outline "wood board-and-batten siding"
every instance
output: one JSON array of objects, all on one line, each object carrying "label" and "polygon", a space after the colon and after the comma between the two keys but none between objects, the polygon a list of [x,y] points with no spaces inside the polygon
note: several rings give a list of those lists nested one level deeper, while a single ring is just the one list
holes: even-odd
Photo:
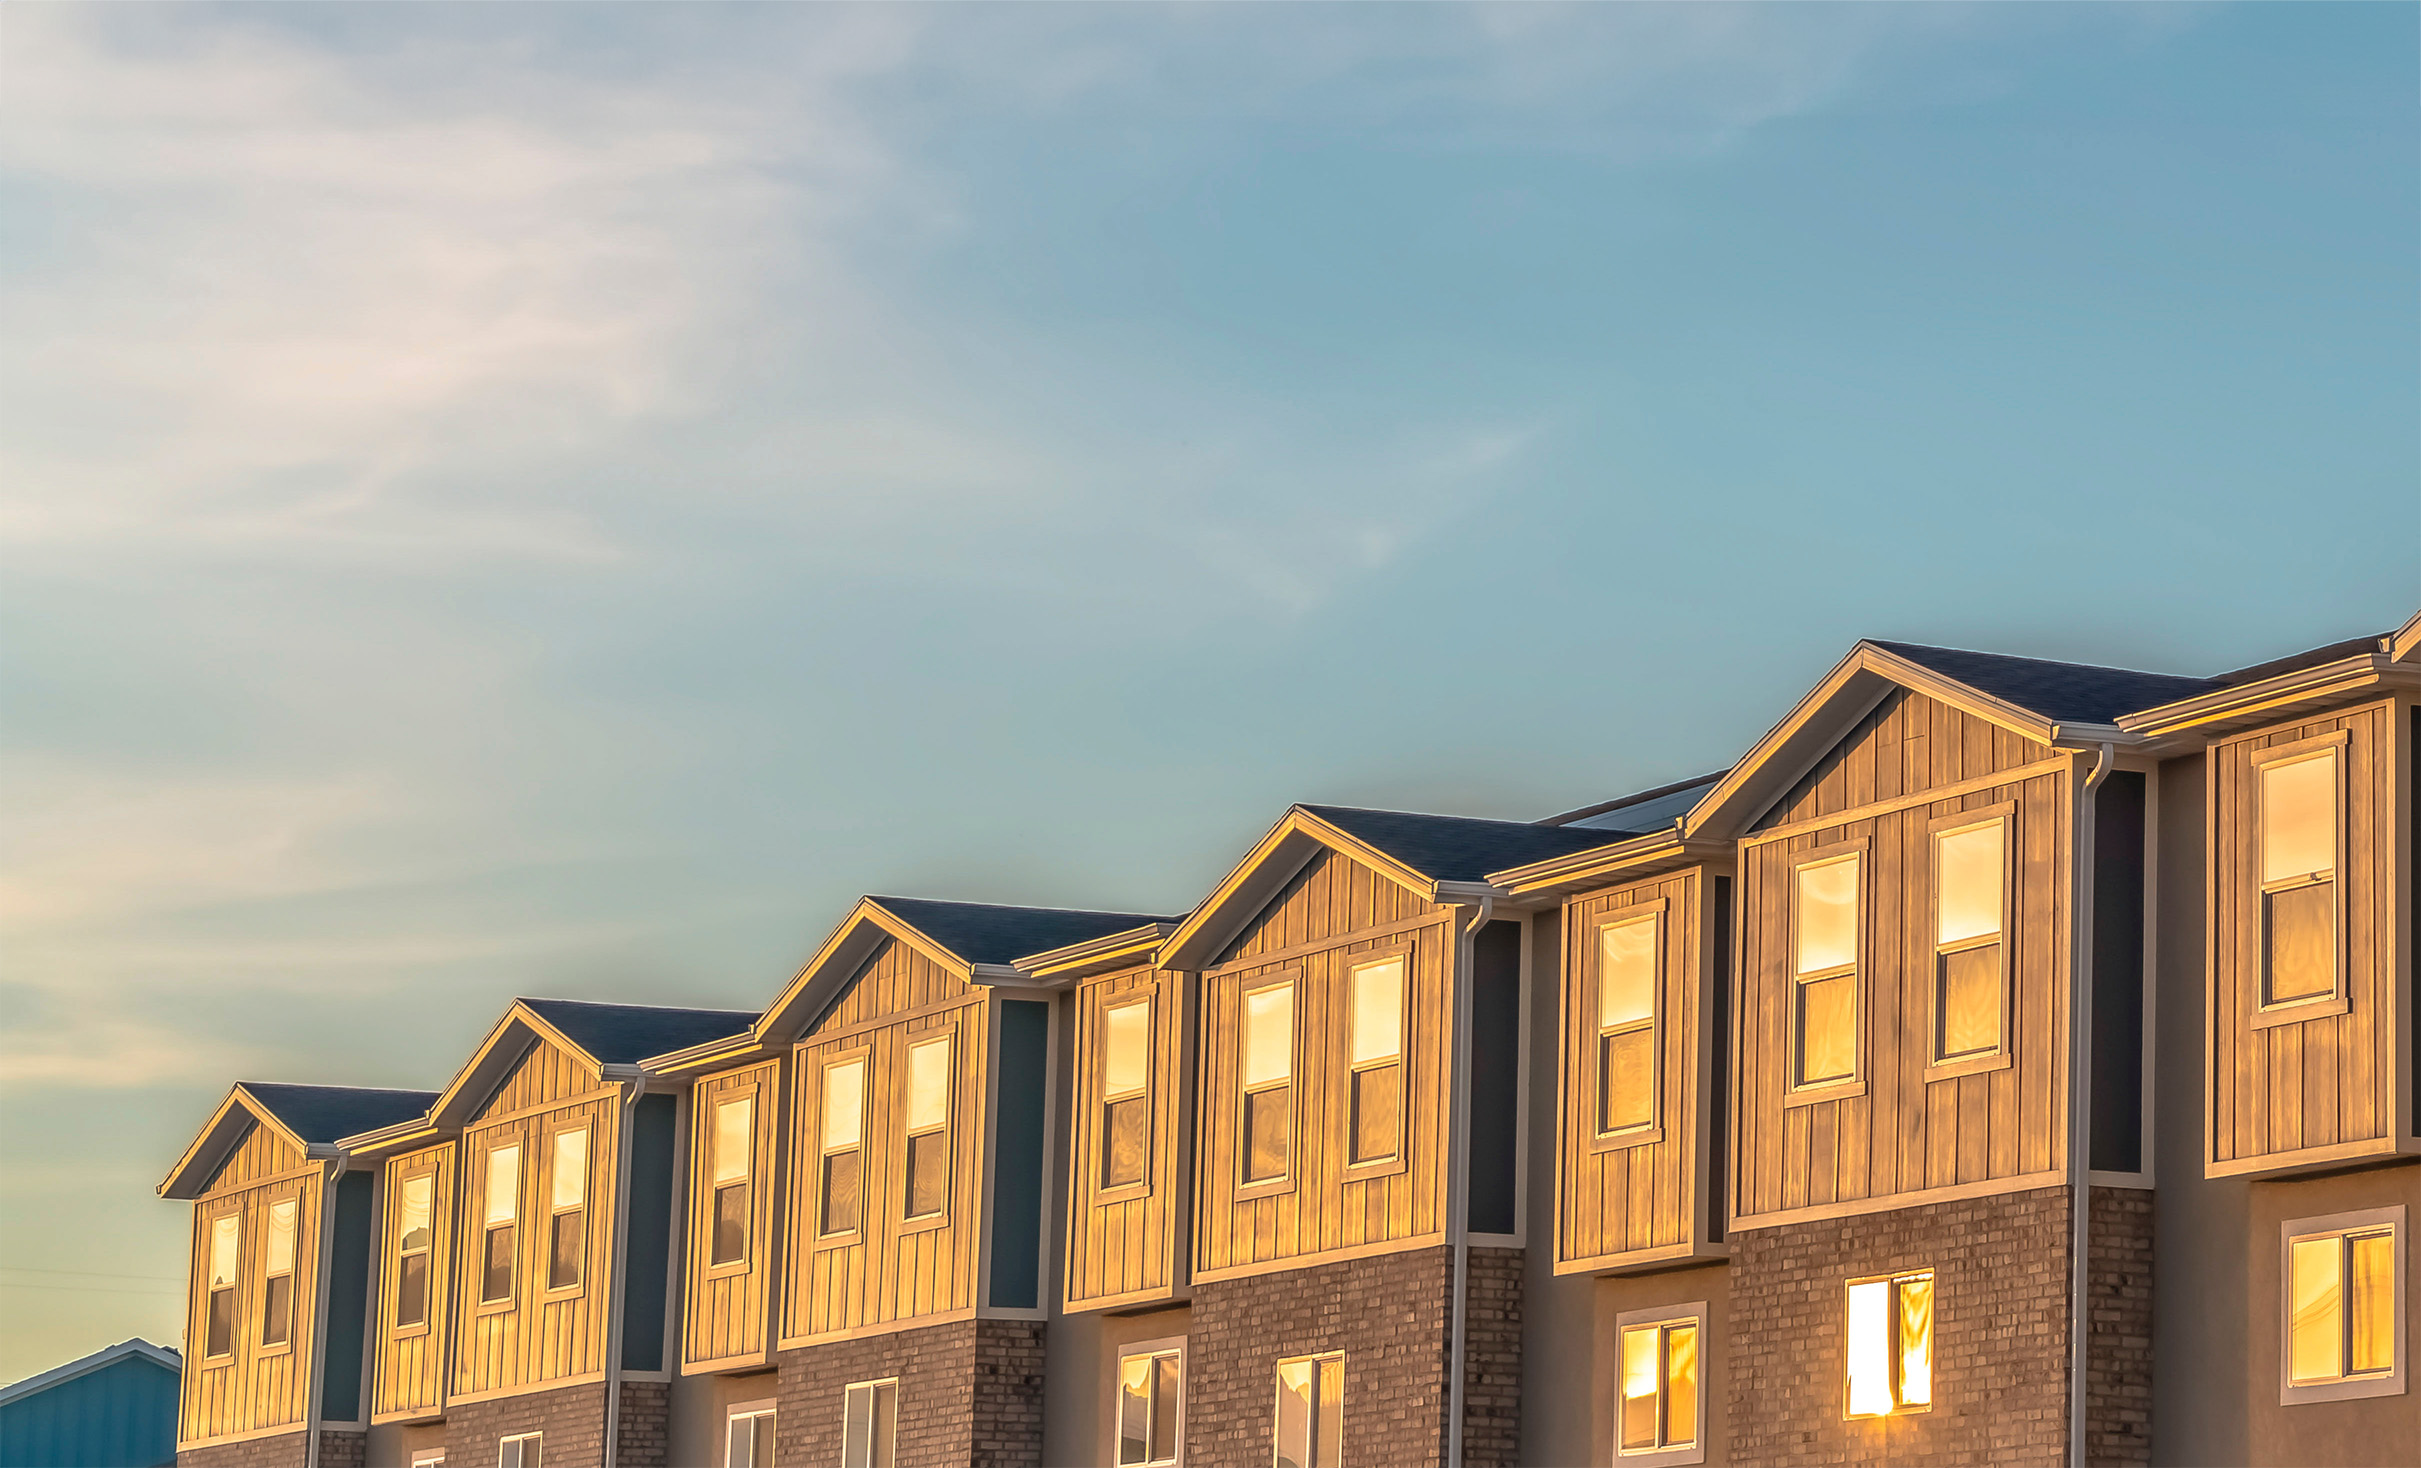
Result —
[{"label": "wood board-and-batten siding", "polygon": [[[684,1364],[692,1370],[720,1370],[760,1363],[770,1358],[771,1306],[781,1272],[777,1252],[783,1093],[780,1062],[772,1061],[701,1079],[694,1089],[689,1147],[690,1191],[684,1322]],[[750,1213],[745,1257],[719,1266],[711,1262],[715,1229],[714,1145],[717,1108],[746,1097],[753,1107],[749,1189]]]},{"label": "wood board-and-batten siding", "polygon": [[[606,1365],[614,1217],[621,1155],[619,1087],[604,1085],[584,1063],[547,1041],[537,1040],[465,1129],[462,1147],[464,1166],[454,1287],[458,1296],[451,1400],[460,1401],[601,1377]],[[552,1137],[579,1126],[589,1129],[586,1235],[580,1283],[564,1290],[547,1289]],[[487,1159],[497,1148],[519,1144],[521,1151],[513,1294],[502,1305],[481,1301]]]},{"label": "wood board-and-batten siding", "polygon": [[[988,996],[903,942],[887,940],[848,990],[794,1052],[787,1199],[790,1248],[779,1347],[971,1316],[977,1304],[980,1272],[982,1159],[990,1043]],[[906,1220],[906,1116],[909,1045],[946,1033],[952,1036],[951,1171],[948,1206],[934,1218]],[[827,1065],[857,1056],[867,1059],[860,1229],[831,1239],[819,1235],[823,1071]]]},{"label": "wood board-and-batten siding", "polygon": [[[1444,1235],[1455,909],[1425,900],[1343,854],[1323,850],[1294,878],[1200,978],[1200,1073],[1194,1279],[1208,1280],[1440,1241]],[[1397,952],[1407,954],[1409,988],[1405,1011],[1405,1089],[1399,1162],[1381,1167],[1348,1166],[1347,985],[1351,965]],[[1297,979],[1293,1175],[1283,1189],[1243,1186],[1240,1160],[1242,995],[1286,973]]]},{"label": "wood board-and-batten siding", "polygon": [[[459,1214],[457,1210],[456,1145],[450,1142],[391,1158],[385,1165],[379,1251],[380,1288],[375,1302],[375,1360],[372,1390],[372,1422],[381,1423],[434,1416],[444,1408],[445,1346],[448,1339]],[[425,1176],[431,1179],[431,1215],[427,1305],[424,1322],[419,1326],[397,1327],[397,1272],[402,1247],[402,1221],[399,1204],[406,1181]]]},{"label": "wood board-and-batten siding", "polygon": [[[1078,986],[1073,997],[1075,1048],[1064,1303],[1069,1310],[1115,1308],[1171,1299],[1183,1289],[1190,1149],[1183,1144],[1190,1118],[1185,1062],[1190,1035],[1191,975],[1145,967],[1091,979]],[[1137,1001],[1150,1004],[1145,1175],[1140,1184],[1104,1188],[1104,1012]]]},{"label": "wood board-and-batten siding", "polygon": [[[2411,849],[2396,839],[2405,792],[2398,772],[2413,769],[2411,719],[2397,702],[2385,701],[2233,737],[2214,745],[2208,756],[2210,1055],[2207,1169],[2217,1176],[2394,1152],[2398,1133],[2398,1030],[2411,1024],[2397,980],[2396,925]],[[2262,942],[2258,789],[2264,752],[2317,741],[2334,741],[2339,755],[2342,823],[2336,888],[2342,1002],[2292,1006],[2261,1022]]]},{"label": "wood board-and-batten siding", "polygon": [[[179,1440],[185,1446],[295,1430],[305,1422],[309,1408],[309,1366],[313,1356],[324,1184],[322,1168],[270,1128],[255,1122],[214,1175],[194,1209],[185,1357],[181,1388]],[[262,1264],[270,1206],[286,1200],[296,1201],[294,1312],[287,1345],[262,1347]],[[231,1212],[239,1216],[235,1319],[231,1354],[215,1360],[206,1358],[209,1254],[213,1222]]]},{"label": "wood board-and-batten siding", "polygon": [[[1903,690],[1887,696],[1763,818],[1741,847],[1738,874],[1740,998],[1734,1078],[1738,1119],[1733,1221],[1740,1227],[2056,1182],[2066,1158],[2073,780],[2078,777],[2073,758],[1923,695]],[[2008,812],[2011,885],[2004,929],[2009,1004],[2005,1065],[1938,1070],[1930,1065],[1934,964],[1930,838],[1942,818],[1999,807]],[[1796,865],[1854,845],[1862,849],[1858,1082],[1792,1095],[1790,1009],[1793,1001],[1792,900]]]}]

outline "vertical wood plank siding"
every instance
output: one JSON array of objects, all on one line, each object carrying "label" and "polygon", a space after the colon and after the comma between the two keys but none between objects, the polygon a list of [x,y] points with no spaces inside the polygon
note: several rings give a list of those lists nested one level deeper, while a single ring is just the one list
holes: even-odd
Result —
[{"label": "vertical wood plank siding", "polygon": [[[604,1372],[609,1317],[614,1214],[620,1156],[619,1088],[605,1086],[574,1057],[543,1040],[535,1044],[465,1129],[455,1277],[458,1294],[451,1396],[470,1397],[595,1376]],[[552,1134],[583,1125],[590,1129],[586,1232],[581,1284],[575,1289],[548,1291],[545,1280],[549,1248],[549,1170]],[[510,1304],[502,1308],[482,1302],[486,1159],[498,1147],[521,1145],[514,1290]]]},{"label": "vertical wood plank siding", "polygon": [[[1557,1250],[1558,1266],[1615,1266],[1629,1256],[1692,1245],[1705,1191],[1703,1164],[1708,1045],[1722,1039],[1705,1034],[1714,946],[1704,928],[1705,869],[1694,869],[1574,898],[1566,904],[1564,930],[1566,984],[1562,992]],[[1657,1141],[1601,1147],[1597,1129],[1597,991],[1602,957],[1598,934],[1605,925],[1663,902],[1659,994]]]},{"label": "vertical wood plank siding", "polygon": [[[1323,851],[1281,892],[1202,979],[1194,1274],[1198,1276],[1436,1238],[1444,1231],[1446,1111],[1451,1052],[1453,938],[1450,909],[1431,903],[1345,856]],[[1401,1135],[1405,1167],[1348,1176],[1347,973],[1356,958],[1409,948],[1405,1046],[1406,1086]],[[1297,974],[1294,1163],[1291,1189],[1239,1197],[1241,993],[1259,981],[1289,971]],[[1364,930],[1424,918],[1436,920],[1423,926],[1358,937]]]},{"label": "vertical wood plank siding", "polygon": [[[1791,826],[1791,834],[1743,844],[1739,876],[1740,926],[1735,1217],[1743,1223],[1800,1210],[1851,1206],[1899,1195],[2038,1177],[2065,1164],[2072,772],[2054,771],[1861,817],[1864,808],[2042,761],[2054,751],[1921,695],[1901,690],[1881,703],[1760,822],[1760,830]],[[1940,817],[2011,803],[2012,906],[2005,919],[2006,971],[2012,992],[2009,1066],[1945,1077],[1929,1076],[1934,948],[1931,925],[1931,827]],[[1791,910],[1794,866],[1811,850],[1863,840],[1860,1013],[1861,1090],[1808,1104],[1790,1105]]]},{"label": "vertical wood plank siding", "polygon": [[[701,1079],[694,1088],[689,1153],[691,1173],[685,1292],[684,1362],[695,1368],[724,1368],[767,1360],[772,1326],[770,1304],[780,1274],[774,1251],[776,1212],[780,1199],[778,1163],[782,1132],[780,1062],[769,1062]],[[715,1113],[718,1106],[741,1097],[753,1097],[754,1129],[750,1167],[750,1218],[747,1256],[740,1264],[711,1264],[715,1216],[713,1165]]]},{"label": "vertical wood plank siding", "polygon": [[[2394,926],[2397,903],[2395,704],[2383,702],[2216,743],[2209,756],[2211,882],[2208,941],[2212,1027],[2208,1162],[2244,1163],[2375,1141],[2394,1150],[2398,1013]],[[2255,1028],[2261,985],[2260,863],[2256,758],[2266,749],[2342,732],[2343,852],[2337,883],[2343,934],[2343,1012]]]},{"label": "vertical wood plank siding", "polygon": [[[194,1205],[186,1344],[181,1390],[179,1441],[187,1445],[260,1433],[306,1422],[314,1337],[323,1181],[321,1170],[268,1127],[255,1123]],[[269,1209],[287,1199],[297,1202],[292,1326],[288,1345],[264,1349],[260,1343],[263,1287],[261,1276]],[[240,1218],[232,1355],[217,1361],[206,1361],[211,1223],[231,1212]]]},{"label": "vertical wood plank siding", "polygon": [[[1074,1066],[1064,1303],[1072,1310],[1129,1305],[1170,1298],[1182,1290],[1186,1215],[1186,1019],[1192,984],[1190,975],[1142,968],[1085,981],[1074,993]],[[1152,1004],[1145,1181],[1105,1193],[1102,1184],[1103,1012],[1142,996]]]},{"label": "vertical wood plank siding", "polygon": [[[872,957],[856,982],[794,1052],[788,1170],[786,1280],[780,1343],[782,1347],[974,1310],[981,1238],[980,1189],[989,1042],[986,996],[912,948],[891,939]],[[939,1220],[904,1220],[907,1183],[904,1134],[909,1044],[943,1033],[954,1034],[950,1200]],[[818,1237],[822,1074],[825,1059],[855,1053],[868,1056],[868,1098],[864,1115],[861,1230],[828,1242]]]},{"label": "vertical wood plank siding", "polygon": [[[371,1409],[373,1422],[435,1415],[443,1406],[445,1345],[448,1340],[456,1223],[456,1145],[449,1143],[391,1158],[384,1166],[380,1225],[374,1270],[379,1286],[373,1303],[376,1346]],[[400,1204],[404,1181],[424,1176],[432,1178],[427,1324],[399,1330],[395,1325],[402,1226]]]}]

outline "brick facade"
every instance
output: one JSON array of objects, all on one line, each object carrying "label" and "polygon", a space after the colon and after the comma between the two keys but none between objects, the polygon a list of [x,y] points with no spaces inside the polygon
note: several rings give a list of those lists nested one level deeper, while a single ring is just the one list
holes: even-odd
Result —
[{"label": "brick facade", "polygon": [[542,1455],[546,1468],[603,1468],[606,1387],[602,1381],[451,1405],[448,1412],[446,1446],[449,1463],[494,1464],[501,1437],[532,1431],[543,1432]]},{"label": "brick facade", "polygon": [[176,1458],[177,1468],[302,1468],[306,1460],[307,1432],[299,1429],[236,1442],[223,1443],[179,1450]]},{"label": "brick facade", "polygon": [[[1732,1460],[1777,1467],[1884,1460],[1904,1468],[2060,1462],[2066,1455],[2070,1221],[2068,1188],[2057,1187],[1742,1231],[1734,1235],[1730,1292],[1729,1428]],[[1926,1266],[1936,1270],[1933,1410],[1845,1422],[1845,1285],[1850,1278]]]},{"label": "brick facade", "polygon": [[669,1381],[623,1379],[619,1384],[620,1403],[615,1452],[617,1468],[667,1468],[670,1445],[670,1385]]},{"label": "brick facade", "polygon": [[367,1461],[367,1435],[364,1431],[344,1429],[323,1429],[319,1435],[318,1468],[365,1468]]},{"label": "brick facade", "polygon": [[1519,1458],[1524,1249],[1472,1247],[1469,1252],[1466,1282],[1463,1448],[1465,1468],[1510,1468]]},{"label": "brick facade", "polygon": [[818,1463],[841,1461],[844,1388],[853,1382],[898,1378],[897,1468],[1023,1468],[1042,1460],[1044,1327],[1040,1321],[967,1320],[811,1346],[779,1353],[776,1428],[780,1461]]},{"label": "brick facade", "polygon": [[2088,1462],[2113,1468],[2134,1468],[2151,1462],[2153,1259],[2154,1195],[2140,1189],[2096,1188],[2091,1190],[2087,1279],[2086,1441]]}]

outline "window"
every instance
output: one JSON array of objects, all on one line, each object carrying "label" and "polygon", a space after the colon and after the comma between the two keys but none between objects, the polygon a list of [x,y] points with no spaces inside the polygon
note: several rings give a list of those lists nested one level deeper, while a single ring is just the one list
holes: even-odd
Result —
[{"label": "window", "polygon": [[709,1262],[711,1266],[744,1263],[748,1258],[751,1229],[751,1181],[754,1141],[753,1118],[755,1096],[748,1094],[719,1102],[714,1108],[710,1158],[712,1211]]},{"label": "window", "polygon": [[414,1450],[409,1460],[410,1468],[444,1468],[445,1458],[445,1449],[439,1448]]},{"label": "window", "polygon": [[1344,1357],[1341,1352],[1281,1361],[1277,1366],[1274,1468],[1342,1468]]},{"label": "window", "polygon": [[1934,836],[1935,955],[1933,1059],[1938,1063],[1998,1054],[2004,1046],[2005,983],[2004,936],[2007,882],[2005,818],[1938,832]]},{"label": "window", "polygon": [[1684,1464],[1704,1461],[1700,1441],[1701,1393],[1700,1350],[1706,1306],[1701,1302],[1680,1306],[1635,1310],[1617,1316],[1622,1397],[1616,1437],[1616,1461],[1625,1464]]},{"label": "window", "polygon": [[1858,1066],[1858,954],[1860,854],[1855,853],[1799,867],[1794,874],[1794,1086],[1811,1086],[1855,1080]]},{"label": "window", "polygon": [[534,1432],[503,1437],[500,1442],[497,1468],[542,1468],[541,1461],[542,1434]]},{"label": "window", "polygon": [[950,1111],[952,1076],[952,1041],[946,1033],[940,1037],[912,1044],[908,1052],[909,1085],[906,1122],[907,1166],[905,1216],[912,1218],[940,1215],[948,1208],[950,1176]]},{"label": "window", "polygon": [[2285,1288],[2282,1352],[2281,1404],[2399,1394],[2405,1389],[2405,1362],[2401,1347],[2406,1319],[2405,1208],[2396,1206],[2286,1223],[2283,1227]]},{"label": "window", "polygon": [[775,1446],[775,1409],[773,1401],[760,1400],[736,1405],[730,1408],[727,1423],[727,1443],[725,1468],[773,1468]]},{"label": "window", "polygon": [[482,1303],[508,1302],[513,1296],[521,1147],[512,1145],[492,1149],[487,1155],[484,1221]]},{"label": "window", "polygon": [[293,1278],[296,1250],[298,1200],[288,1199],[272,1203],[269,1208],[262,1266],[263,1275],[261,1343],[265,1347],[290,1345],[293,1316]]},{"label": "window", "polygon": [[846,1386],[842,1468],[893,1468],[895,1458],[898,1381],[894,1379],[854,1384]]},{"label": "window", "polygon": [[1244,1182],[1248,1184],[1284,1179],[1291,1168],[1294,1017],[1295,985],[1290,979],[1245,993],[1242,1049]]},{"label": "window", "polygon": [[1929,1409],[1931,1403],[1934,1273],[1925,1269],[1850,1283],[1847,1294],[1847,1416],[1866,1417]]},{"label": "window", "polygon": [[237,1278],[240,1238],[240,1215],[231,1211],[211,1219],[210,1231],[205,1358],[231,1357],[237,1309]]},{"label": "window", "polygon": [[1101,1186],[1105,1189],[1141,1184],[1146,1180],[1149,1142],[1149,1056],[1151,1033],[1151,1005],[1148,999],[1104,1009],[1102,1027],[1102,1141]]},{"label": "window", "polygon": [[2266,1007],[2327,998],[2338,992],[2337,941],[2338,751],[2333,745],[2308,754],[2259,765],[2261,1000]]},{"label": "window", "polygon": [[583,1128],[556,1132],[552,1140],[548,1289],[577,1288],[583,1276],[589,1130]]},{"label": "window", "polygon": [[1404,1074],[1403,1060],[1406,961],[1401,954],[1350,968],[1349,1058],[1350,1072],[1349,1161],[1359,1163],[1393,1158],[1399,1155]]},{"label": "window", "polygon": [[425,1173],[404,1179],[399,1187],[398,1252],[396,1275],[395,1326],[400,1329],[426,1326],[428,1320],[430,1271],[433,1236],[434,1175]]},{"label": "window", "polygon": [[1129,1348],[1118,1363],[1118,1445],[1116,1461],[1120,1468],[1166,1468],[1179,1462],[1181,1454],[1182,1345],[1155,1342]]},{"label": "window", "polygon": [[1601,1135],[1650,1126],[1657,1120],[1657,1064],[1656,1027],[1661,915],[1651,914],[1610,923],[1599,930],[1599,970],[1597,978],[1597,1129]]},{"label": "window", "polygon": [[857,1232],[860,1222],[860,1189],[862,1169],[865,1061],[861,1058],[828,1065],[824,1070],[821,1113],[820,1216],[819,1232],[826,1236]]}]

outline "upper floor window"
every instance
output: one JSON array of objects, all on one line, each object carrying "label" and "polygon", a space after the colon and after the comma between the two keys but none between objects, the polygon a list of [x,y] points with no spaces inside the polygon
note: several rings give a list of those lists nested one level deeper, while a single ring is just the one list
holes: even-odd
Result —
[{"label": "upper floor window", "polygon": [[1350,1161],[1356,1163],[1392,1158],[1399,1153],[1404,1072],[1403,1062],[1406,961],[1401,954],[1356,966],[1350,970],[1349,1058],[1350,1072]]},{"label": "upper floor window", "polygon": [[514,1288],[521,1146],[509,1145],[489,1150],[486,1160],[482,1287],[481,1299],[485,1304],[512,1299]]},{"label": "upper floor window", "polygon": [[1939,1063],[1995,1054],[2004,1046],[2007,861],[2007,822],[1997,819],[1940,831],[1933,837],[1935,954],[1933,1059]]},{"label": "upper floor window", "polygon": [[1704,1461],[1700,1442],[1701,1386],[1700,1363],[1705,1304],[1625,1311],[1617,1320],[1622,1391],[1617,1444],[1617,1460],[1626,1465],[1686,1464]]},{"label": "upper floor window", "polygon": [[1930,1409],[1932,1394],[1934,1272],[1929,1269],[1850,1283],[1847,1293],[1847,1416],[1875,1416]]},{"label": "upper floor window", "polygon": [[1138,1184],[1146,1180],[1150,1122],[1148,1100],[1151,1003],[1146,999],[1117,1005],[1103,1010],[1101,1065],[1102,1111],[1101,1186],[1106,1189]]},{"label": "upper floor window", "polygon": [[773,1468],[775,1447],[775,1404],[768,1399],[734,1405],[728,1412],[725,1468]]},{"label": "upper floor window", "polygon": [[298,1200],[288,1199],[272,1203],[269,1208],[262,1260],[263,1273],[261,1342],[264,1347],[290,1345],[294,1308],[293,1281],[296,1253]]},{"label": "upper floor window", "polygon": [[400,1329],[426,1325],[428,1319],[430,1272],[433,1237],[434,1174],[423,1173],[403,1179],[399,1187],[398,1250],[396,1276],[395,1326]]},{"label": "upper floor window", "polygon": [[751,1183],[754,1141],[754,1095],[747,1094],[717,1102],[713,1114],[710,1164],[712,1216],[709,1261],[712,1266],[744,1262],[748,1257],[751,1214]]},{"label": "upper floor window", "polygon": [[1152,1343],[1140,1348],[1131,1348],[1119,1358],[1118,1436],[1117,1463],[1120,1468],[1168,1468],[1181,1458],[1182,1346]]},{"label": "upper floor window", "polygon": [[2286,1290],[2281,1404],[2399,1393],[2404,1389],[2405,1364],[2400,1345],[2405,1333],[2405,1208],[2398,1206],[2288,1222],[2284,1227]]},{"label": "upper floor window", "polygon": [[229,1357],[232,1353],[237,1311],[237,1280],[240,1238],[240,1215],[232,1209],[210,1220],[205,1337],[205,1358]]},{"label": "upper floor window", "polygon": [[552,1138],[548,1289],[564,1289],[578,1286],[582,1281],[585,1246],[585,1218],[588,1182],[588,1129],[584,1128],[555,1132]]},{"label": "upper floor window", "polygon": [[848,1385],[844,1392],[844,1425],[842,1468],[894,1468],[896,1452],[896,1425],[899,1382],[896,1378]]},{"label": "upper floor window", "polygon": [[950,1124],[953,1046],[947,1033],[909,1046],[909,1086],[906,1125],[907,1181],[905,1215],[912,1218],[941,1214],[947,1209],[950,1189]]},{"label": "upper floor window", "polygon": [[1656,1042],[1661,916],[1654,913],[1617,920],[1599,929],[1599,966],[1597,980],[1597,1128],[1601,1135],[1650,1126],[1657,1120],[1657,1049]]},{"label": "upper floor window", "polygon": [[2338,989],[2336,875],[2340,817],[2338,748],[2332,746],[2259,764],[2260,930],[2263,1005],[2278,1005],[2333,996]]},{"label": "upper floor window", "polygon": [[1856,852],[1798,867],[1794,873],[1793,919],[1794,927],[1793,1083],[1800,1087],[1852,1080],[1858,1075],[1858,980],[1861,855]]},{"label": "upper floor window", "polygon": [[863,1155],[864,1096],[866,1065],[861,1057],[827,1065],[822,1074],[822,1088],[819,1187],[819,1233],[826,1236],[856,1232],[860,1224],[860,1190]]},{"label": "upper floor window", "polygon": [[1247,1184],[1285,1178],[1291,1169],[1295,984],[1291,979],[1248,991],[1243,997],[1242,1058],[1244,1160],[1243,1179]]},{"label": "upper floor window", "polygon": [[1344,1359],[1342,1352],[1280,1361],[1277,1369],[1274,1468],[1341,1468],[1343,1455]]}]

